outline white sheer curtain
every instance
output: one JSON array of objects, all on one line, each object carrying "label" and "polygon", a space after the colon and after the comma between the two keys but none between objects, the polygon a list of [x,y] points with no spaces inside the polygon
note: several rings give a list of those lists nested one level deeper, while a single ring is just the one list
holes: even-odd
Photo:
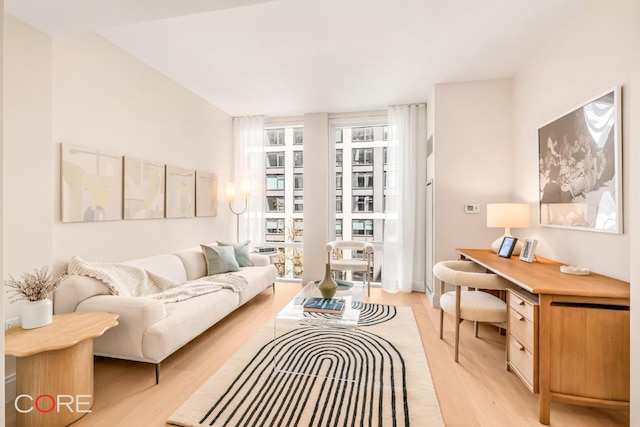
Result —
[{"label": "white sheer curtain", "polygon": [[389,291],[423,291],[425,272],[425,193],[426,171],[426,105],[421,104],[394,106],[388,108],[389,133],[387,155],[387,176],[382,279],[382,287]]},{"label": "white sheer curtain", "polygon": [[247,117],[234,117],[233,122],[234,168],[234,180],[236,184],[236,200],[234,204],[234,210],[238,211],[242,209],[243,205],[241,186],[242,180],[249,179],[251,186],[251,192],[248,198],[246,212],[239,217],[240,222],[239,241],[251,240],[251,247],[263,242],[265,225],[263,211],[264,200],[265,170],[264,135],[264,116],[249,116]]}]

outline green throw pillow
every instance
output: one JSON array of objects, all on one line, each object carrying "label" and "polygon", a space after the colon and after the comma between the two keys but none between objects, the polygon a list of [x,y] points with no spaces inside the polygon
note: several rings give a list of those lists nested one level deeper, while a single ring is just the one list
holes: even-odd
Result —
[{"label": "green throw pillow", "polygon": [[250,241],[239,243],[227,243],[218,241],[217,244],[222,247],[229,246],[233,247],[235,253],[235,257],[239,267],[247,267],[253,265],[250,259],[249,251],[249,247]]},{"label": "green throw pillow", "polygon": [[233,247],[213,246],[201,245],[202,250],[206,260],[208,273],[209,276],[216,274],[239,271],[239,266],[236,260]]}]

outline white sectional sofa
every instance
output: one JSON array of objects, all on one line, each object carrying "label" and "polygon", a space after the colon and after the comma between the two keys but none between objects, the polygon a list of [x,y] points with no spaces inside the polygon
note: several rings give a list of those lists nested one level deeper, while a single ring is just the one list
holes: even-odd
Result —
[{"label": "white sectional sofa", "polygon": [[[248,286],[239,293],[225,289],[173,303],[167,303],[144,297],[129,297],[112,295],[106,285],[99,280],[86,276],[70,275],[54,292],[54,313],[66,313],[76,311],[105,311],[119,314],[118,326],[109,330],[102,336],[94,340],[94,354],[109,357],[156,364],[156,382],[159,382],[160,362],[233,311],[270,286],[275,290],[276,270],[266,255],[250,254],[253,266],[243,267],[236,273],[246,278]],[[207,275],[207,263],[199,246],[187,250],[124,262],[122,264],[136,266],[179,282],[197,279]]]}]

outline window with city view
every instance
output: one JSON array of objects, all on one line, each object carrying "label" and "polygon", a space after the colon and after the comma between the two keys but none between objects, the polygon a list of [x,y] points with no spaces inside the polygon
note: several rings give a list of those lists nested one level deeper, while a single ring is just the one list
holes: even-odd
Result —
[{"label": "window with city view", "polygon": [[304,208],[303,197],[303,169],[304,165],[303,150],[304,135],[302,126],[265,127],[265,160],[266,164],[265,189],[265,245],[276,247],[277,255],[275,264],[280,278],[301,278],[303,271],[302,259],[303,215]]},{"label": "window with city view", "polygon": [[[342,240],[364,240],[378,243],[374,252],[372,272],[372,282],[381,282],[382,256],[381,243],[383,239],[386,167],[386,153],[388,129],[385,123],[365,126],[333,126],[333,132],[335,155],[335,193],[336,197],[335,210],[335,238]],[[350,253],[339,254],[346,258],[362,258],[362,253],[354,251]],[[345,279],[361,280],[363,275],[359,273],[347,273]]]}]

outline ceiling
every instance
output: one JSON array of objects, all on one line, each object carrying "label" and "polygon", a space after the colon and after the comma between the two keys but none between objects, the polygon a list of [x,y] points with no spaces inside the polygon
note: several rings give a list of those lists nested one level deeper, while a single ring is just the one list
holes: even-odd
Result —
[{"label": "ceiling", "polygon": [[389,105],[425,102],[434,84],[511,77],[586,0],[212,0],[5,0],[5,11],[51,35],[88,31],[95,31],[113,43],[233,116],[260,114],[268,116],[290,116],[316,112],[344,112],[383,109]]}]

